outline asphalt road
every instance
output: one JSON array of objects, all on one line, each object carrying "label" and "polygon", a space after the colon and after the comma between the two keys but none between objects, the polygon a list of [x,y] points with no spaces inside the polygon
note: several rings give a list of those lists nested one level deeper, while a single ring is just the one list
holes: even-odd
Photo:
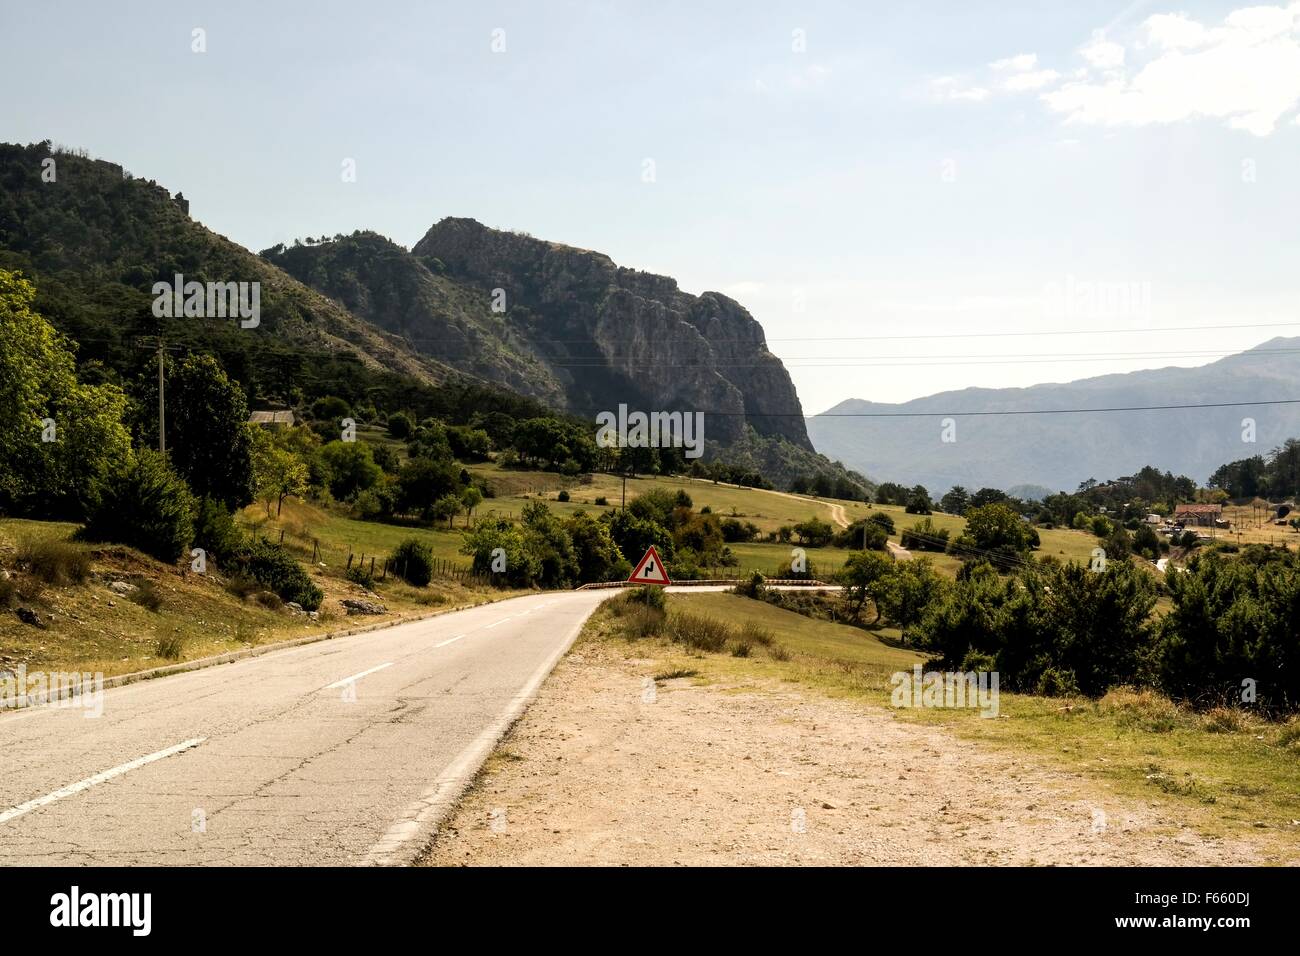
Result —
[{"label": "asphalt road", "polygon": [[492,747],[578,633],[582,622],[611,591],[578,591],[529,596],[105,691],[101,717],[88,719],[79,708],[35,708],[0,716],[0,865],[394,865],[408,862],[416,855]]}]

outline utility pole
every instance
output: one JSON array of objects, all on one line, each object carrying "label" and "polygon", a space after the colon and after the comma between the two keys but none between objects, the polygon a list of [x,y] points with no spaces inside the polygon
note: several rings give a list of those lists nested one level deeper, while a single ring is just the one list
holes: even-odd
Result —
[{"label": "utility pole", "polygon": [[159,431],[159,449],[160,455],[166,455],[165,435],[164,373],[164,339],[159,335],[157,352],[158,366],[158,401]]},{"label": "utility pole", "polygon": [[182,350],[177,346],[167,347],[163,335],[139,337],[134,344],[136,348],[156,350],[158,365],[158,449],[161,455],[166,455],[165,420],[165,353],[169,351],[177,352]]}]

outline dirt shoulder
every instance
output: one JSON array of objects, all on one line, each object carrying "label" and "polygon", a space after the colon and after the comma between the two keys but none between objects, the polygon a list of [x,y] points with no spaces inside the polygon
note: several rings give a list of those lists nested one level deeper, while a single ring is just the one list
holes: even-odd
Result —
[{"label": "dirt shoulder", "polygon": [[527,712],[489,761],[478,781],[443,827],[421,865],[1176,865],[1285,863],[1266,845],[1205,837],[1180,823],[1177,808],[1111,795],[1105,785],[1018,754],[984,748],[939,729],[894,718],[890,711],[771,680],[700,683],[688,676],[651,681],[660,663],[633,656],[650,648],[583,638],[554,671]]}]

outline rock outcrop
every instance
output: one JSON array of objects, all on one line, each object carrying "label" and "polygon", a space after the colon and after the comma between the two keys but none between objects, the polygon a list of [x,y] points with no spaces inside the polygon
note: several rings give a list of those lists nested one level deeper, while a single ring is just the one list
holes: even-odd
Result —
[{"label": "rock outcrop", "polygon": [[767,350],[761,326],[734,300],[713,291],[697,296],[680,291],[674,279],[617,266],[607,255],[489,228],[472,219],[447,218],[434,225],[411,251],[431,270],[488,293],[503,290],[508,326],[564,386],[568,411],[587,416],[625,404],[647,410],[706,412],[706,438],[726,445],[742,438],[747,423],[761,435],[782,437],[802,448],[811,449],[796,391],[781,361]]}]

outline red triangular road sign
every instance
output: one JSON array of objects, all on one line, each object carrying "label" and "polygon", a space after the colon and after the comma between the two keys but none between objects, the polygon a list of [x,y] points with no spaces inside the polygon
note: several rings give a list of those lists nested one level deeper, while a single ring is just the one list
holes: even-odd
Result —
[{"label": "red triangular road sign", "polygon": [[651,545],[628,579],[628,583],[658,585],[669,585],[670,581],[665,568],[654,546]]}]

